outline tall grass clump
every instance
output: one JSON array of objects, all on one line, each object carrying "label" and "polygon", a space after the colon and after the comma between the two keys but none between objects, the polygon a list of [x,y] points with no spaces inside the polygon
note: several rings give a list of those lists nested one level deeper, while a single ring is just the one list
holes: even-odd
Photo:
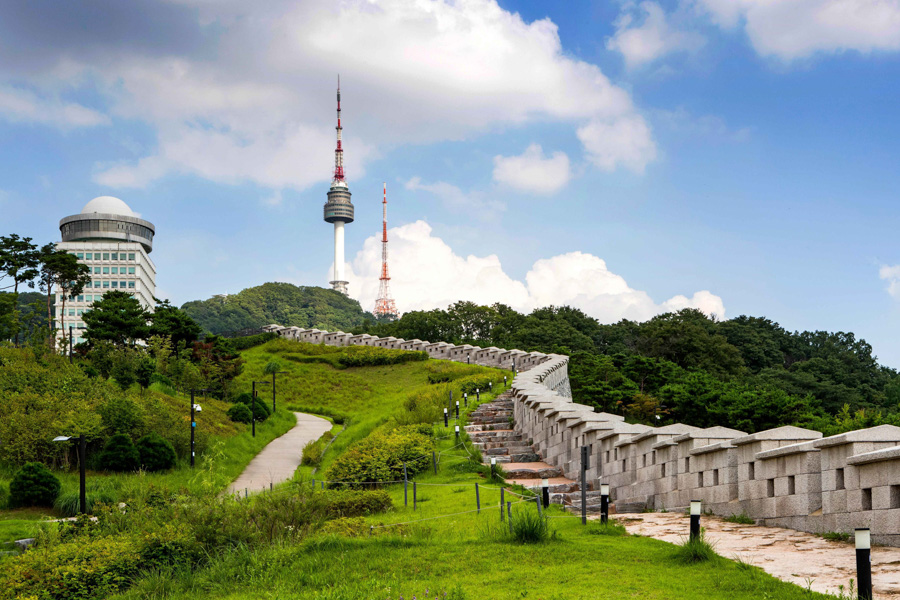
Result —
[{"label": "tall grass clump", "polygon": [[687,538],[681,545],[677,546],[676,556],[682,562],[686,564],[693,564],[715,560],[718,556],[712,544],[706,540],[705,534],[705,530],[701,530],[700,535],[694,538]]},{"label": "tall grass clump", "polygon": [[728,517],[723,518],[727,522],[738,524],[752,525],[755,524],[755,520],[744,512],[739,514],[734,514]]},{"label": "tall grass clump", "polygon": [[[73,491],[66,491],[59,495],[54,503],[54,507],[63,517],[74,517],[80,513],[80,493],[77,489]],[[113,505],[116,501],[116,495],[111,491],[106,489],[90,490],[86,494],[86,509],[88,514],[94,514],[96,508],[100,505]]]},{"label": "tall grass clump", "polygon": [[522,510],[512,514],[511,518],[512,526],[512,537],[513,541],[524,544],[532,544],[545,542],[555,537],[555,532],[551,530],[548,516],[540,515],[536,511],[526,510]]}]

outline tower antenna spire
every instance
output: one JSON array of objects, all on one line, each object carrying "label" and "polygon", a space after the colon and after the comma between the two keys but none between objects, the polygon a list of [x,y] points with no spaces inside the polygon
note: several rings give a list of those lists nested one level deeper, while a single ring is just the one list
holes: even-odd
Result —
[{"label": "tower antenna spire", "polygon": [[386,209],[387,211],[386,186],[386,182],[383,185],[383,227],[382,250],[382,266],[379,290],[373,313],[376,317],[395,319],[398,317],[398,313],[395,302],[391,295],[389,284],[390,278],[388,268],[388,247],[387,224]]}]

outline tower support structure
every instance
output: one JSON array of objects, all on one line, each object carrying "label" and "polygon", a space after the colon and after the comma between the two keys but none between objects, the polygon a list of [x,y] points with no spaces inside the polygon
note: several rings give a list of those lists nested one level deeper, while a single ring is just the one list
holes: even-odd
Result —
[{"label": "tower support structure", "polygon": [[388,243],[386,209],[387,205],[386,194],[386,183],[384,183],[383,192],[383,228],[382,251],[382,264],[379,291],[373,312],[376,317],[396,319],[398,316],[395,300],[392,298],[389,285],[390,279],[388,268]]}]

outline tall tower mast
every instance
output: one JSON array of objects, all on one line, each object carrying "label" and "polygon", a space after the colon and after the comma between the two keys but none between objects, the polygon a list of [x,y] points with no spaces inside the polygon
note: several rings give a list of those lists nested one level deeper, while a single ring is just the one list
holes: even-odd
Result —
[{"label": "tall tower mast", "polygon": [[345,279],[344,266],[344,224],[354,221],[354,208],[351,201],[351,194],[344,178],[342,136],[340,79],[338,75],[337,98],[337,114],[335,162],[334,175],[324,208],[324,221],[334,224],[334,269],[333,280],[329,282],[333,289],[347,295],[348,291],[348,283]]},{"label": "tall tower mast", "polygon": [[380,281],[379,291],[375,306],[373,313],[376,317],[388,317],[394,319],[398,318],[398,313],[394,299],[391,296],[389,285],[390,278],[388,270],[388,248],[387,225],[386,211],[387,207],[386,192],[386,182],[383,189],[383,228],[382,251],[382,267]]}]

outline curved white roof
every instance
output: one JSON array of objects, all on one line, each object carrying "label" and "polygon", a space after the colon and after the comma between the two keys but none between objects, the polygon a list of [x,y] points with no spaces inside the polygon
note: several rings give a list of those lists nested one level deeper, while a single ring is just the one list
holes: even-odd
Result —
[{"label": "curved white roof", "polygon": [[132,217],[138,217],[125,202],[120,199],[110,196],[101,196],[93,199],[86,204],[80,214],[101,213],[121,215]]}]

